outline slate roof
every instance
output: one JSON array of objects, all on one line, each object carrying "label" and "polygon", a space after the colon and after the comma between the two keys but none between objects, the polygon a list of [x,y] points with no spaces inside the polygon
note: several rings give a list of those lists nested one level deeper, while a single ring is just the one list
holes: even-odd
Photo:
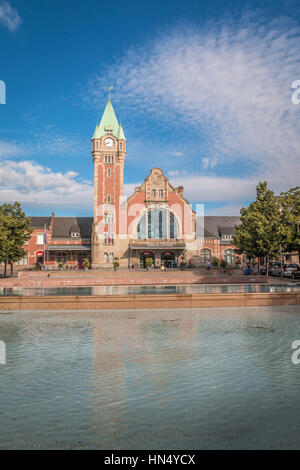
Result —
[{"label": "slate roof", "polygon": [[234,231],[235,231],[233,226],[231,227],[219,227],[220,236],[225,235],[233,235]]},{"label": "slate roof", "polygon": [[[219,238],[222,234],[226,234],[231,235],[234,231],[234,226],[240,223],[240,216],[204,216],[204,237],[209,238]],[[196,234],[197,238],[201,237],[203,233],[203,220],[201,217],[197,217],[196,226]]]},{"label": "slate roof", "polygon": [[52,237],[61,239],[64,238],[70,238],[71,231],[78,231],[81,238],[91,238],[93,218],[91,217],[55,217],[54,220],[53,230]]},{"label": "slate roof", "polygon": [[44,230],[45,223],[47,229],[49,228],[51,217],[38,216],[34,216],[30,218],[30,226],[35,229],[40,229]]}]

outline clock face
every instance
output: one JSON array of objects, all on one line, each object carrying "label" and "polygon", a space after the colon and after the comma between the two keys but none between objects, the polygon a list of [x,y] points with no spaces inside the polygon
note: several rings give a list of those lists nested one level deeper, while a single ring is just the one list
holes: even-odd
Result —
[{"label": "clock face", "polygon": [[106,138],[104,142],[105,146],[108,147],[112,147],[114,144],[114,142],[112,138]]}]

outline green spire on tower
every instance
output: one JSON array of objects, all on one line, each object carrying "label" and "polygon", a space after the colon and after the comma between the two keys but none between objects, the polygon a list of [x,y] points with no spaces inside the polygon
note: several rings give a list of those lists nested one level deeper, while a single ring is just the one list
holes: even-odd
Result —
[{"label": "green spire on tower", "polygon": [[113,134],[117,138],[126,140],[124,134],[121,124],[120,126],[115,114],[113,106],[111,102],[111,90],[114,88],[111,84],[108,89],[109,91],[108,101],[105,108],[104,112],[99,125],[97,124],[94,134],[93,139],[100,138],[109,133]]}]

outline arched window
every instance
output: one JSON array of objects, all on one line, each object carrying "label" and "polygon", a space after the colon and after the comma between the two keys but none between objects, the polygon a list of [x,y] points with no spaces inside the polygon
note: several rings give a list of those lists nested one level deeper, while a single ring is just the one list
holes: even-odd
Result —
[{"label": "arched window", "polygon": [[200,258],[201,262],[205,262],[211,259],[211,250],[209,249],[202,249],[200,252]]},{"label": "arched window", "polygon": [[108,254],[106,253],[104,253],[104,263],[108,263]]},{"label": "arched window", "polygon": [[140,238],[162,239],[169,238],[177,238],[178,234],[177,225],[173,215],[167,211],[163,210],[154,209],[147,212],[149,213],[143,215],[138,225],[137,230],[137,237]]},{"label": "arched window", "polygon": [[223,257],[226,262],[230,265],[234,265],[236,262],[236,255],[233,249],[225,249],[224,252]]}]

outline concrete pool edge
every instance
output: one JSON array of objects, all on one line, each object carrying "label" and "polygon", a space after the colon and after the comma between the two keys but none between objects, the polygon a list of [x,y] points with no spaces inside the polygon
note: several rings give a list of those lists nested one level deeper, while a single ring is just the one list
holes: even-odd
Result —
[{"label": "concrete pool edge", "polygon": [[161,295],[157,294],[153,295],[148,294],[118,295],[113,296],[103,295],[83,296],[85,295],[47,296],[28,296],[0,297],[0,313],[8,311],[62,310],[95,310],[118,309],[161,309],[168,308],[229,307],[268,306],[295,305],[300,305],[300,292],[278,292],[274,293],[240,293],[234,294],[230,293],[208,294],[167,294]]}]

